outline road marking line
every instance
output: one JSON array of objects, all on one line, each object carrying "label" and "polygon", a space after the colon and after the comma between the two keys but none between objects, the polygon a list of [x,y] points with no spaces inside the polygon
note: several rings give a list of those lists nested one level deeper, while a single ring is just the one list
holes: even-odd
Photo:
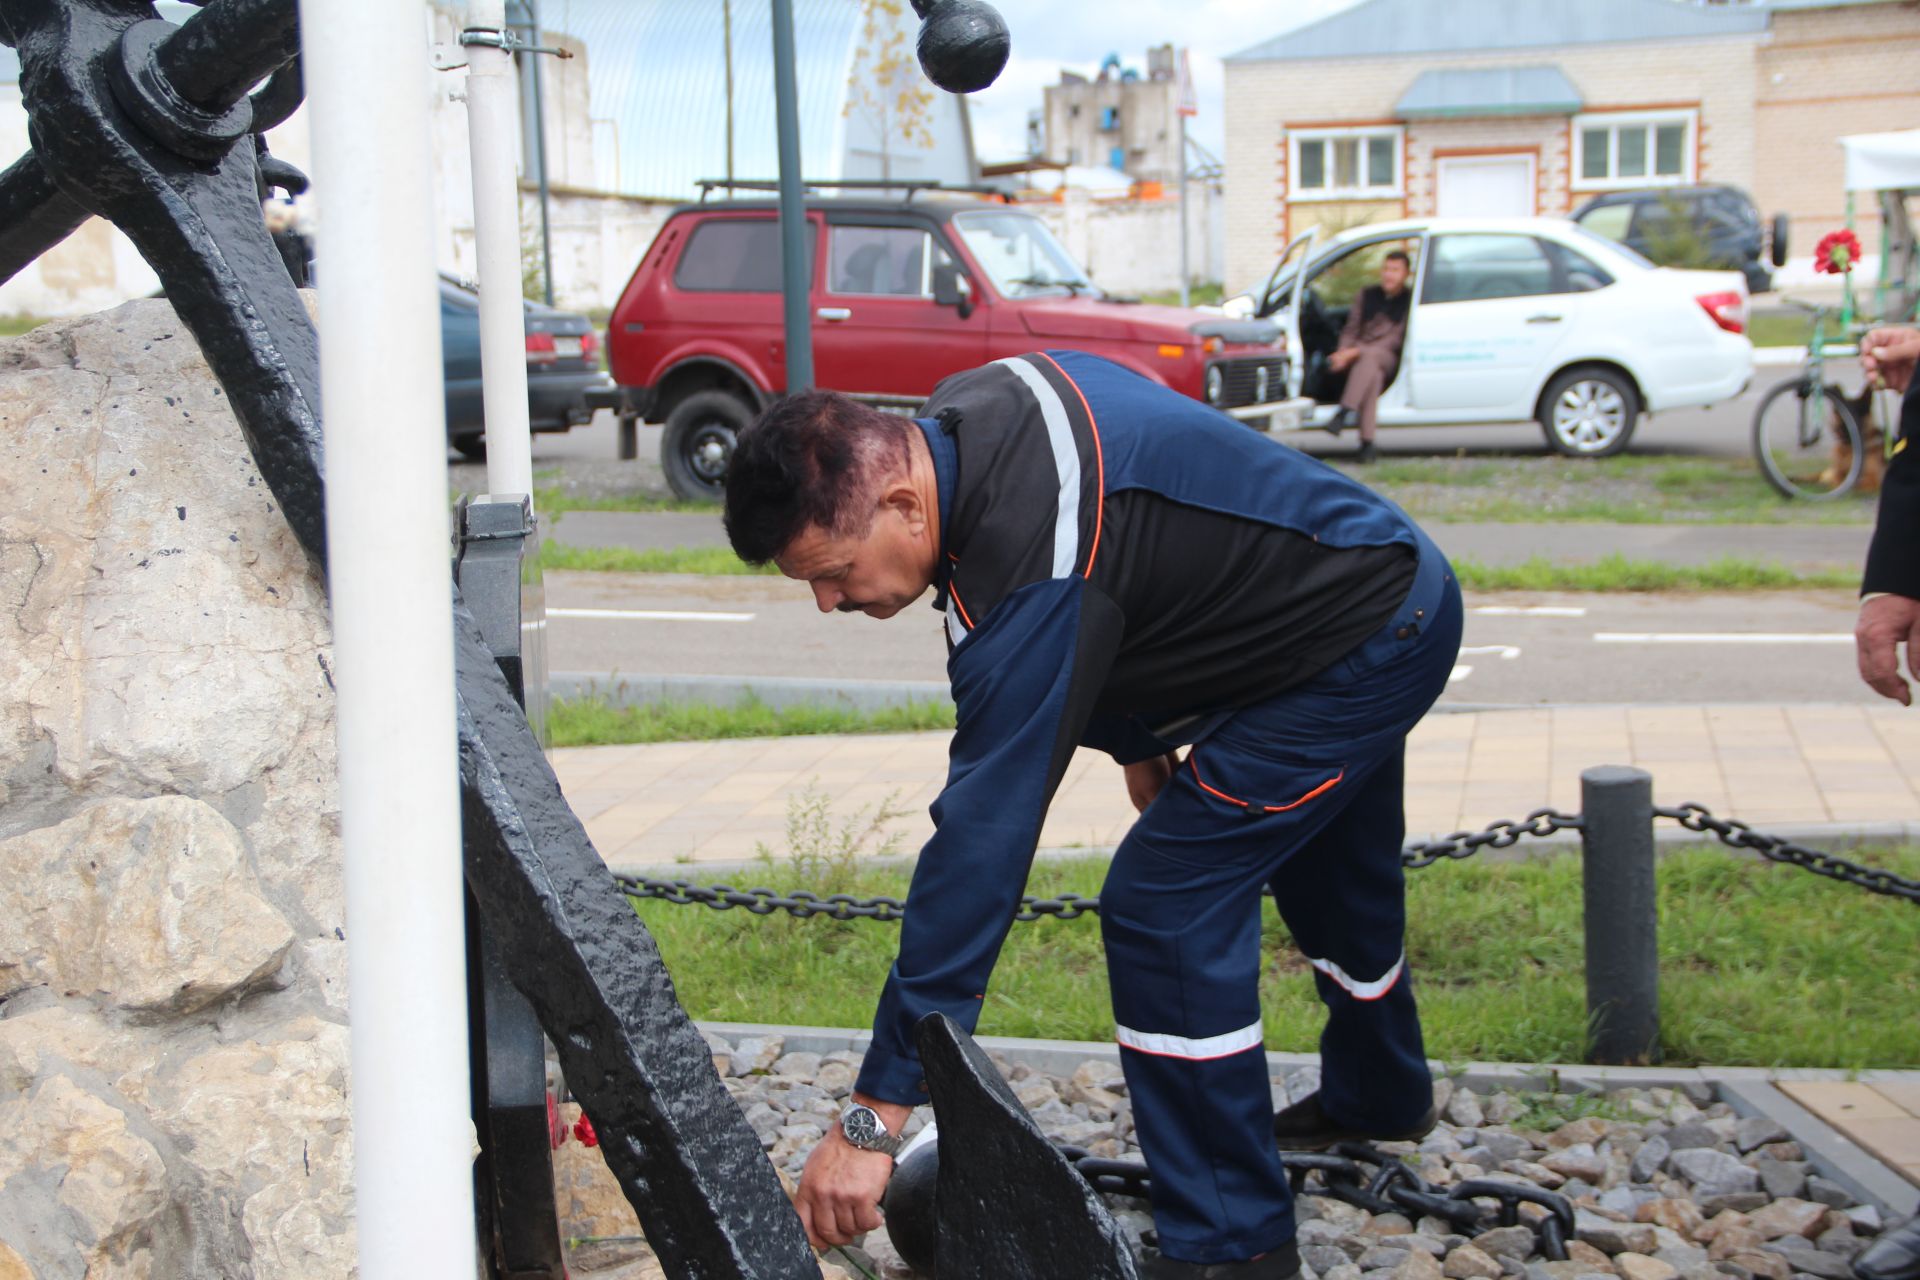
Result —
[{"label": "road marking line", "polygon": [[1471,675],[1474,668],[1470,665],[1456,665],[1452,668],[1449,678],[1449,684],[1459,681]]},{"label": "road marking line", "polygon": [[1587,611],[1585,607],[1563,606],[1508,606],[1491,605],[1475,607],[1471,612],[1483,616],[1523,616],[1579,618],[1587,616]]},{"label": "road marking line", "polygon": [[1852,644],[1855,636],[1847,633],[1676,633],[1602,632],[1593,634],[1595,642],[1621,644],[1709,644],[1720,645],[1743,644]]},{"label": "road marking line", "polygon": [[1504,645],[1486,645],[1484,646],[1464,646],[1457,651],[1461,654],[1493,654],[1504,660],[1512,660],[1520,656],[1521,650],[1518,646]]},{"label": "road marking line", "polygon": [[755,613],[601,609],[585,608],[550,608],[546,611],[548,618],[570,618],[616,620],[730,622],[750,622],[756,617]]}]

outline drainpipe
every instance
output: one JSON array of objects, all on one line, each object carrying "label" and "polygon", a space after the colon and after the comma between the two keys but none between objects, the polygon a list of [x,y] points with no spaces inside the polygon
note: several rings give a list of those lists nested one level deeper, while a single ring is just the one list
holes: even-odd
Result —
[{"label": "drainpipe", "polygon": [[327,472],[326,496],[351,1018],[351,1087],[359,1274],[363,1280],[471,1279],[475,1253],[464,922],[450,593],[446,456],[425,33],[416,9],[387,0],[302,0],[302,30],[316,185],[325,195],[319,329]]},{"label": "drainpipe", "polygon": [[[527,53],[530,72],[530,108],[527,123],[527,137],[531,145],[530,156],[537,184],[541,231],[543,299],[545,305],[554,306],[550,216],[550,189],[544,126],[544,92],[540,53]],[[525,15],[524,21],[512,24],[527,29],[527,45],[541,45],[541,33],[536,0],[513,0]]]},{"label": "drainpipe", "polygon": [[467,95],[480,315],[483,410],[486,427],[488,491],[493,495],[532,495],[529,404],[527,383],[524,309],[521,294],[519,200],[513,143],[518,97],[513,57],[506,47],[505,0],[472,0],[462,38],[468,63]]}]

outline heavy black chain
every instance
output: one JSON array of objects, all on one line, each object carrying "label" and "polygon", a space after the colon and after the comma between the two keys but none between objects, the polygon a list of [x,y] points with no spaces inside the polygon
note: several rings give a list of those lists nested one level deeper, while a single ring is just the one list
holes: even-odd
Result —
[{"label": "heavy black chain", "polygon": [[[1539,1252],[1550,1261],[1568,1260],[1567,1243],[1575,1234],[1574,1206],[1563,1196],[1527,1182],[1475,1178],[1443,1189],[1431,1185],[1402,1160],[1367,1143],[1344,1142],[1323,1153],[1281,1152],[1295,1194],[1321,1194],[1375,1213],[1400,1212],[1415,1220],[1428,1216],[1444,1219],[1463,1235],[1476,1236],[1495,1227],[1529,1225],[1540,1239]],[[1145,1163],[1095,1157],[1082,1148],[1062,1144],[1061,1152],[1090,1185],[1101,1192],[1147,1198],[1152,1182]],[[1523,1216],[1520,1205],[1533,1204],[1545,1211]]]},{"label": "heavy black chain", "polygon": [[1882,869],[1866,867],[1834,855],[1755,831],[1743,822],[1717,818],[1700,804],[1688,803],[1673,808],[1656,807],[1656,816],[1674,820],[1690,831],[1712,835],[1728,846],[1754,851],[1771,861],[1790,865],[1873,892],[1920,904],[1920,882]]},{"label": "heavy black chain", "polygon": [[[714,910],[743,909],[758,916],[783,911],[800,918],[820,916],[836,920],[873,919],[898,922],[906,914],[907,902],[886,895],[862,899],[845,894],[819,895],[807,891],[779,892],[765,888],[737,889],[727,884],[697,885],[685,880],[662,880],[617,872],[614,879],[628,897],[684,905],[700,904]],[[1441,861],[1464,859],[1484,848],[1506,848],[1526,837],[1541,837],[1582,826],[1579,817],[1541,808],[1520,821],[1501,820],[1478,832],[1457,832],[1442,840],[1409,845],[1401,855],[1406,869],[1420,869]],[[1067,921],[1100,913],[1098,897],[1064,893],[1055,898],[1022,897],[1013,920],[1027,922],[1049,917]]]},{"label": "heavy black chain", "polygon": [[1583,825],[1583,818],[1548,808],[1534,810],[1521,821],[1501,820],[1475,833],[1458,832],[1441,840],[1409,845],[1402,853],[1402,866],[1410,870],[1426,868],[1439,861],[1464,859],[1486,848],[1507,848],[1526,837],[1546,837],[1563,830],[1580,830]]}]

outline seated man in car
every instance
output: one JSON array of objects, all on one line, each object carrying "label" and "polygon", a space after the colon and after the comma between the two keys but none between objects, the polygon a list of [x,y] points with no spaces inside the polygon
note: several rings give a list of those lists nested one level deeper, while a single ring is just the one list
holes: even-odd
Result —
[{"label": "seated man in car", "polygon": [[1411,261],[1406,253],[1395,249],[1382,258],[1379,284],[1366,287],[1354,301],[1328,366],[1333,373],[1347,373],[1339,411],[1332,423],[1335,431],[1357,424],[1360,434],[1358,460],[1366,464],[1375,458],[1376,408],[1379,397],[1395,376],[1406,331],[1410,299],[1407,287]]}]

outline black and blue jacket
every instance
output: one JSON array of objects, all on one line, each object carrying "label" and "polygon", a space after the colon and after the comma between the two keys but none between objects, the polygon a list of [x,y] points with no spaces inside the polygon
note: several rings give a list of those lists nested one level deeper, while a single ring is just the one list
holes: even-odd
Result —
[{"label": "black and blue jacket", "polygon": [[909,912],[856,1088],[882,1100],[913,1105],[927,1100],[911,1036],[919,1018],[938,1010],[971,1029],[1026,880],[1047,807],[1077,744],[1106,750],[1123,764],[1148,759],[1196,737],[1225,713],[1269,698],[1316,676],[1387,622],[1414,581],[1417,533],[1398,507],[1314,459],[1253,432],[1203,405],[1102,359],[1074,351],[1007,359],[945,379],[920,413],[937,477],[943,551],[934,605],[945,612],[957,723],[946,786],[931,809],[937,831],[919,855],[910,900],[941,905]]}]

